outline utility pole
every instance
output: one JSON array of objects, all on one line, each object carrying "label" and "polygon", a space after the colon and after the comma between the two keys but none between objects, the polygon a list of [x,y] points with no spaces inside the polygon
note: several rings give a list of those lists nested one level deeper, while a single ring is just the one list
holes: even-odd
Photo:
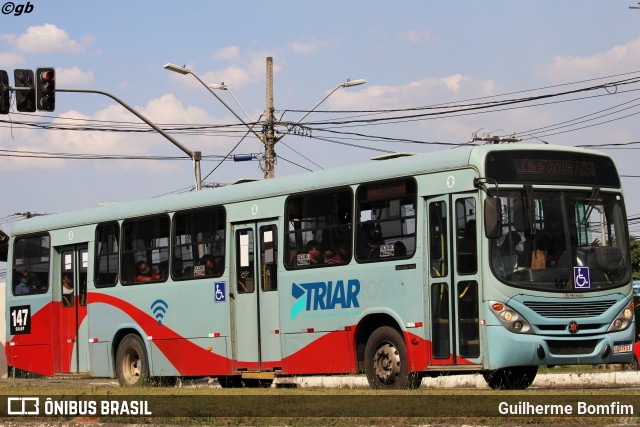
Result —
[{"label": "utility pole", "polygon": [[275,138],[274,125],[275,121],[274,114],[273,83],[273,57],[267,57],[266,68],[266,124],[263,130],[263,142],[265,146],[264,175],[265,179],[275,178],[275,151],[274,147],[276,142]]}]

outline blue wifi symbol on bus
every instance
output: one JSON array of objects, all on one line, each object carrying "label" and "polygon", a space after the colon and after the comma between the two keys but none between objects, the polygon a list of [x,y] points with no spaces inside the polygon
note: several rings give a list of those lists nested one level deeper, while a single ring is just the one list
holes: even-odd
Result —
[{"label": "blue wifi symbol on bus", "polygon": [[158,299],[151,304],[151,310],[153,311],[154,315],[158,322],[158,326],[162,326],[162,320],[164,316],[167,311],[168,305],[164,300]]}]

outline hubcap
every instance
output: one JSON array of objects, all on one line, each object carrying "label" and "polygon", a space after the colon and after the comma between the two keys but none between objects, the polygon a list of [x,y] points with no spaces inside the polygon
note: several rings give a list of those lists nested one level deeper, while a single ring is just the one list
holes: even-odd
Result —
[{"label": "hubcap", "polygon": [[385,343],[378,349],[374,357],[374,364],[376,375],[381,382],[386,384],[390,384],[395,382],[400,372],[401,366],[401,361],[397,349],[391,343]]},{"label": "hubcap", "polygon": [[140,357],[137,351],[130,349],[126,354],[123,360],[123,372],[128,383],[131,384],[135,384],[138,380],[140,376],[141,372],[140,365]]}]

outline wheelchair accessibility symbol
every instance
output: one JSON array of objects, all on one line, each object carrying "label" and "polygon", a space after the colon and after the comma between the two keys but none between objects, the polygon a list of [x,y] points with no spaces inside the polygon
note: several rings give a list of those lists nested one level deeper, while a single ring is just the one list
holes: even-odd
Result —
[{"label": "wheelchair accessibility symbol", "polygon": [[215,282],[215,289],[214,302],[225,302],[226,300],[225,286],[225,282]]},{"label": "wheelchair accessibility symbol", "polygon": [[589,267],[573,267],[574,288],[579,289],[590,289],[590,282]]}]

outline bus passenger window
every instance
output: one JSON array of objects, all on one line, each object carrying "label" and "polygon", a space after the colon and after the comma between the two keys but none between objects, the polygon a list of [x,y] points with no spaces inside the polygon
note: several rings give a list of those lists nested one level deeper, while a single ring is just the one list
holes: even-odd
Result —
[{"label": "bus passenger window", "polygon": [[378,261],[383,261],[409,257],[415,253],[416,241],[416,184],[414,179],[404,179],[360,185],[356,193],[358,222],[356,228],[356,258],[359,262]]},{"label": "bus passenger window", "polygon": [[172,243],[173,262],[171,275],[174,280],[189,279],[196,279],[208,277],[219,277],[223,275],[225,270],[225,254],[226,238],[225,233],[226,217],[225,210],[219,206],[210,208],[179,212],[174,217],[174,237]]},{"label": "bus passenger window", "polygon": [[333,190],[291,196],[287,199],[285,208],[287,229],[285,234],[284,265],[290,269],[300,269],[341,265],[349,263],[351,259],[353,196],[350,189],[331,189]]},{"label": "bus passenger window", "polygon": [[127,220],[123,223],[122,275],[121,275],[123,284],[136,284],[166,280],[168,272],[170,229],[169,217],[165,214],[154,217],[141,219]]},{"label": "bus passenger window", "polygon": [[50,239],[48,235],[40,235],[26,238],[16,238],[13,251],[14,255],[13,276],[13,281],[12,286],[14,295],[25,295],[46,293],[49,288],[49,281],[50,267],[49,263],[50,255]]},{"label": "bus passenger window", "polygon": [[119,224],[115,222],[98,225],[96,231],[96,246],[95,273],[94,282],[96,287],[106,287],[115,286],[118,278],[119,262]]}]

